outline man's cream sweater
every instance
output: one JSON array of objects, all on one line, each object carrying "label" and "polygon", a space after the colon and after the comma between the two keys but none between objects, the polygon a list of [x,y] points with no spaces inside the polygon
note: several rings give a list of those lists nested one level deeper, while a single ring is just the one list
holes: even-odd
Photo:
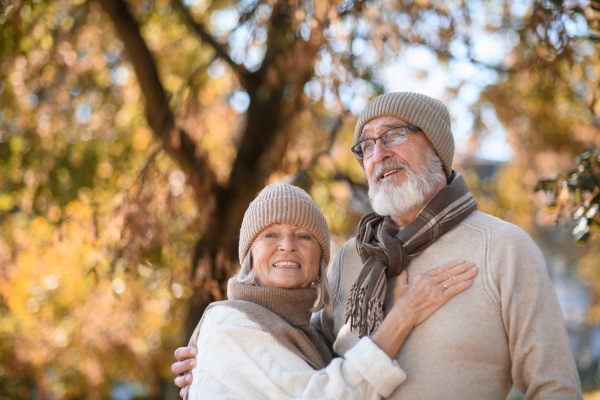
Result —
[{"label": "man's cream sweater", "polygon": [[[581,388],[556,295],[550,280],[544,260],[539,250],[528,234],[518,227],[486,214],[476,211],[459,225],[442,236],[408,266],[409,278],[456,259],[473,261],[479,270],[471,288],[452,299],[428,319],[411,332],[396,358],[406,373],[407,380],[395,390],[389,399],[461,399],[504,400],[514,383],[527,399],[581,399]],[[333,310],[329,309],[313,315],[313,323],[333,344],[334,352],[343,356],[359,339],[356,330],[350,333],[349,324],[344,324],[344,314],[350,288],[357,278],[362,266],[353,238],[338,251],[329,269],[328,275],[334,296]],[[391,304],[394,279],[388,282],[387,310]]]}]

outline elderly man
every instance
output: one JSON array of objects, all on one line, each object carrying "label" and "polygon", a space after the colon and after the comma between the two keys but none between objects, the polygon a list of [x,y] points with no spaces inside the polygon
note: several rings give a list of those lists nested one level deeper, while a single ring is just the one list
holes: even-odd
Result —
[{"label": "elderly man", "polygon": [[[373,333],[389,305],[395,278],[406,268],[410,277],[455,259],[474,261],[480,270],[470,290],[452,299],[434,315],[414,329],[395,358],[407,373],[407,380],[392,394],[391,399],[505,399],[513,384],[528,398],[581,399],[581,388],[556,296],[540,251],[528,235],[518,227],[476,210],[476,204],[460,174],[452,169],[454,144],[448,111],[440,101],[417,93],[389,93],[376,98],[369,103],[357,122],[352,150],[366,172],[373,211],[361,220],[356,235],[337,252],[327,274],[335,297],[333,307],[313,315],[313,323],[332,344],[335,352],[342,355],[363,336]],[[180,372],[189,369],[186,361],[174,364],[173,371]],[[189,349],[179,350],[180,356],[189,353]],[[181,386],[186,381],[181,377],[176,383]]]}]

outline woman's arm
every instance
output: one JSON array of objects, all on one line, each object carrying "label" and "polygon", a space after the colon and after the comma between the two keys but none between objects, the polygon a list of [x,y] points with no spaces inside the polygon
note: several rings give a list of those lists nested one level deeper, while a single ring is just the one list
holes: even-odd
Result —
[{"label": "woman's arm", "polygon": [[219,398],[260,399],[339,399],[347,400],[376,399],[388,396],[406,378],[396,361],[392,360],[368,338],[363,338],[342,358],[336,358],[326,368],[316,371],[278,342],[241,311],[225,306],[217,306],[210,309],[204,318],[198,339],[197,365],[193,370],[194,379],[188,394],[189,400]]},{"label": "woman's arm", "polygon": [[404,381],[405,375],[393,358],[411,330],[427,318],[451,298],[469,287],[476,271],[472,263],[454,262],[427,273],[415,276],[408,285],[406,271],[398,277],[394,291],[395,304],[372,338],[363,338],[341,358],[336,358],[324,369],[316,371],[275,341],[273,337],[239,311],[223,306],[215,307],[205,316],[198,344],[198,366],[193,369],[194,380],[190,390],[190,399],[219,397],[222,393],[238,393],[240,398],[249,398],[298,399],[306,398],[351,399],[376,399],[389,396],[397,386]]}]

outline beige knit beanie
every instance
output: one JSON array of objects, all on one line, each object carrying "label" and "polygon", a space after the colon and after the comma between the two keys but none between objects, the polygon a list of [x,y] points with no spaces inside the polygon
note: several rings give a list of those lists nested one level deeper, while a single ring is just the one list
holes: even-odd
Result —
[{"label": "beige knit beanie", "polygon": [[320,209],[313,200],[303,189],[281,182],[266,186],[250,205],[245,213],[241,227],[239,245],[239,258],[242,263],[256,237],[266,228],[275,223],[288,223],[300,226],[308,230],[315,238],[320,245],[325,262],[329,264],[330,254],[330,238],[328,224]]},{"label": "beige knit beanie", "polygon": [[[449,180],[452,172],[452,164],[455,146],[451,128],[450,116],[447,109],[441,101],[419,93],[403,92],[382,94],[369,102],[357,121],[354,137],[354,144],[358,142],[364,125],[373,119],[383,116],[394,116],[402,119],[409,123],[422,129],[424,133],[436,151],[442,162],[446,176]],[[363,160],[357,160],[364,169]]]}]

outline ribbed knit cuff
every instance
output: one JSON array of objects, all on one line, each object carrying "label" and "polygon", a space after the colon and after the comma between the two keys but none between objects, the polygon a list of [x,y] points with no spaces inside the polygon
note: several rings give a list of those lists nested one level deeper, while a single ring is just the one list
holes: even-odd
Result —
[{"label": "ribbed knit cuff", "polygon": [[400,384],[406,380],[406,374],[400,367],[396,360],[392,360],[376,345],[367,337],[363,337],[358,343],[345,353],[344,358],[349,361],[374,388],[378,394],[384,397],[389,397],[392,393]]}]

